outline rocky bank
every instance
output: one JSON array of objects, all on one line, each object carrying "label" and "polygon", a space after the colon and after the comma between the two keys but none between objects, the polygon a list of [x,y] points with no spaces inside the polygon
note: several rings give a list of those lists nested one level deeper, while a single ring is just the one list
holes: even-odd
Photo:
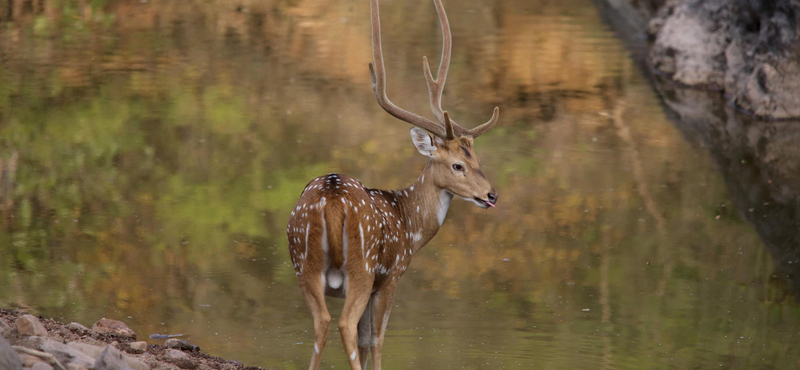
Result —
[{"label": "rocky bank", "polygon": [[176,339],[169,339],[161,345],[136,340],[136,334],[122,322],[104,318],[97,321],[90,329],[78,323],[65,324],[17,311],[0,309],[0,369],[7,370],[174,370],[182,369],[199,370],[260,370],[256,367],[247,367],[237,361],[221,359],[199,351],[197,347]]},{"label": "rocky bank", "polygon": [[787,119],[800,117],[800,0],[606,0],[612,8],[630,18],[633,12],[645,20],[647,35],[652,42],[647,60],[651,68],[658,74],[682,85],[722,91],[728,103],[749,114],[766,119]]}]

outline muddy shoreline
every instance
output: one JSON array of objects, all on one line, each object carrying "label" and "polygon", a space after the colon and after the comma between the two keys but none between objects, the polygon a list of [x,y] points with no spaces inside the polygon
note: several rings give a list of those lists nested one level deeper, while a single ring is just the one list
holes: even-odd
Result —
[{"label": "muddy shoreline", "polygon": [[[25,319],[19,320],[27,313],[15,310],[0,309],[0,334],[10,345],[44,353],[48,353],[68,364],[60,364],[67,370],[96,370],[128,369],[139,370],[137,366],[144,369],[159,370],[176,370],[180,369],[201,370],[262,370],[258,367],[246,366],[240,362],[213,356],[201,351],[175,345],[170,347],[160,344],[142,343],[143,338],[136,338],[136,334],[130,331],[128,335],[107,332],[103,332],[95,326],[90,328],[74,323],[64,323],[38,316],[27,315]],[[0,343],[0,367],[14,366],[2,363],[4,358],[14,357],[13,351],[20,355],[23,369],[59,369],[59,364],[48,363],[45,358],[25,354],[25,350],[18,348],[9,349],[4,343]],[[96,353],[108,349],[126,362],[128,367],[119,367],[108,361],[101,361]],[[88,355],[88,362],[81,364],[69,353],[64,354],[72,348],[78,349]],[[42,327],[32,329],[25,327],[26,319],[41,323]],[[47,332],[37,332],[34,336],[29,330],[43,330]]]}]

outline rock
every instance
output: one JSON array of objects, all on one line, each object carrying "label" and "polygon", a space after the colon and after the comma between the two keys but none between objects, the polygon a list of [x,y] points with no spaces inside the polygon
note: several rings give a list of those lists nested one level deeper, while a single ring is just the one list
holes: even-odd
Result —
[{"label": "rock", "polygon": [[95,364],[95,359],[74,348],[57,341],[51,340],[46,340],[41,346],[42,351],[52,354],[63,366],[69,363],[73,363],[89,368],[93,368]]},{"label": "rock", "polygon": [[183,350],[195,351],[199,351],[200,347],[179,339],[172,338],[165,341],[164,346],[168,348],[175,348]]},{"label": "rock", "polygon": [[9,343],[4,337],[0,336],[0,369],[18,370],[22,369],[22,362],[19,356]]},{"label": "rock", "polygon": [[104,351],[105,347],[98,346],[85,343],[77,342],[71,342],[66,345],[79,351],[88,356],[95,359],[100,356],[100,354]]},{"label": "rock", "polygon": [[131,370],[124,360],[123,355],[119,351],[114,348],[109,346],[105,348],[101,354],[97,357],[95,365],[95,370]]},{"label": "rock", "polygon": [[165,354],[164,359],[176,365],[181,368],[186,369],[197,369],[197,364],[192,361],[187,354],[181,351],[173,349],[168,349]]},{"label": "rock", "polygon": [[27,314],[19,317],[15,322],[19,335],[34,336],[47,336],[48,334],[47,330],[37,317]]},{"label": "rock", "polygon": [[71,330],[82,334],[90,331],[90,329],[79,323],[75,322],[71,322],[71,323],[67,325],[67,328]]},{"label": "rock", "polygon": [[0,335],[2,335],[5,333],[10,332],[10,331],[12,328],[5,320],[1,319],[0,320]]},{"label": "rock", "polygon": [[74,364],[75,363],[71,363],[65,366],[67,370],[88,370],[87,368],[80,365]]},{"label": "rock", "polygon": [[41,349],[42,345],[47,339],[46,337],[36,336],[30,336],[28,337],[22,337],[17,339],[14,345],[30,348],[37,349]]},{"label": "rock", "polygon": [[95,370],[148,370],[149,366],[143,362],[130,356],[125,355],[115,348],[109,346],[105,348],[103,352],[97,357],[95,364]]},{"label": "rock", "polygon": [[147,342],[141,341],[137,341],[139,342],[133,342],[128,345],[132,348],[132,349],[142,351],[146,351],[147,349]]},{"label": "rock", "polygon": [[31,370],[53,370],[53,367],[50,365],[44,362],[36,362],[31,368]]},{"label": "rock", "polygon": [[[649,55],[649,63],[659,74],[679,83],[695,87],[703,87],[724,92],[729,103],[755,116],[774,119],[800,118],[800,86],[796,83],[800,78],[800,4],[795,0],[668,0],[658,1],[660,9],[650,23],[648,31],[655,39]],[[633,3],[638,1],[626,0]]]},{"label": "rock", "polygon": [[129,337],[136,339],[136,333],[129,328],[126,324],[120,321],[106,318],[102,318],[93,324],[92,329],[94,332],[102,334],[106,333]]},{"label": "rock", "polygon": [[105,369],[115,370],[117,369],[148,370],[149,366],[143,362],[131,356],[126,355],[117,349],[109,346],[103,349],[103,351],[97,356],[95,364],[96,370],[103,370],[104,368],[100,366],[106,366]]},{"label": "rock", "polygon": [[40,362],[46,362],[40,358],[39,357],[23,353],[20,353],[19,356],[22,362],[22,366],[26,368],[28,368],[32,367],[35,363]]},{"label": "rock", "polygon": [[177,350],[173,349],[169,349],[166,353],[166,357],[175,360],[181,359],[185,359],[188,357],[184,352]]}]

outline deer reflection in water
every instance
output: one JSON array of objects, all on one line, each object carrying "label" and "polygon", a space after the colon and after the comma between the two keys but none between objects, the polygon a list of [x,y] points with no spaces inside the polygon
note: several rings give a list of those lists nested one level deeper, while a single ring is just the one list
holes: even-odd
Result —
[{"label": "deer reflection in water", "polygon": [[423,247],[437,232],[444,220],[453,195],[472,202],[483,208],[494,207],[498,196],[480,169],[480,162],[473,149],[473,139],[496,125],[500,111],[496,107],[489,121],[473,129],[465,129],[449,118],[449,113],[441,109],[441,98],[449,65],[452,45],[449,25],[441,0],[434,0],[443,35],[442,57],[436,80],[432,76],[427,59],[423,57],[423,67],[428,87],[431,107],[438,123],[397,107],[387,98],[384,66],[381,45],[378,0],[371,0],[371,17],[374,65],[369,65],[373,90],[380,105],[390,114],[417,127],[411,129],[412,142],[420,153],[431,158],[415,183],[405,189],[392,191],[366,188],[361,182],[348,176],[333,174],[316,178],[307,185],[290,217],[287,229],[290,253],[300,286],[314,319],[315,337],[310,369],[317,369],[324,347],[331,318],[324,299],[325,294],[346,299],[338,325],[351,368],[364,369],[369,352],[372,356],[374,369],[381,369],[381,350],[397,282],[406,270],[414,253]]}]

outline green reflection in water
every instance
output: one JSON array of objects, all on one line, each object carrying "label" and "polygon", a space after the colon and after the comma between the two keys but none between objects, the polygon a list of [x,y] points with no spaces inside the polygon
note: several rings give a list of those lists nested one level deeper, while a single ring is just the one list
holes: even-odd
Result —
[{"label": "green reflection in water", "polygon": [[[181,332],[212,354],[279,369],[305,369],[311,350],[312,324],[289,263],[284,234],[287,216],[307,180],[328,172],[347,172],[370,186],[392,188],[410,184],[425,163],[408,142],[408,126],[387,116],[374,102],[365,66],[370,59],[367,3],[324,1],[272,1],[166,3],[45,1],[42,8],[17,8],[0,30],[0,154],[1,164],[0,306],[25,307],[43,315],[90,324],[102,316],[124,319],[141,335]],[[600,21],[590,1],[467,1],[447,3],[456,44],[444,104],[460,122],[483,122],[496,104],[503,110],[501,127],[476,142],[486,172],[502,196],[499,208],[484,212],[462,202],[455,203],[440,234],[420,253],[399,288],[384,351],[386,368],[487,369],[791,368],[797,364],[800,309],[769,284],[772,265],[755,232],[733,211],[722,179],[705,150],[688,145],[664,115],[656,97],[619,42]],[[425,114],[428,105],[420,59],[440,53],[434,7],[422,2],[386,2],[383,14],[390,97],[403,107]],[[333,328],[322,365],[347,367],[338,337]],[[331,311],[338,314],[342,302],[331,300]]]}]

